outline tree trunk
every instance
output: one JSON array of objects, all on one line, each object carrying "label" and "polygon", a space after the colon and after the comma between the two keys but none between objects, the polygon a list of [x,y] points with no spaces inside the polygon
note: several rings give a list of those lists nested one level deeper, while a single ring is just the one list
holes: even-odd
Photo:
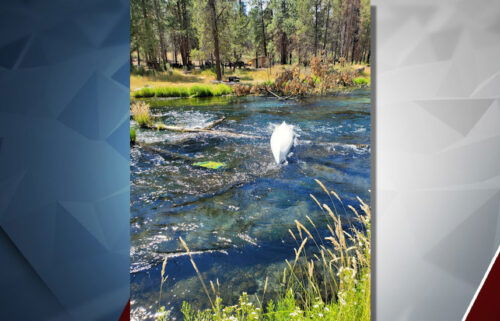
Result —
[{"label": "tree trunk", "polygon": [[220,81],[222,80],[221,65],[219,48],[219,44],[218,25],[217,18],[216,5],[215,0],[208,0],[208,4],[211,16],[212,24],[212,34],[214,42],[214,53],[216,62],[215,63],[215,68],[216,72],[217,80]]},{"label": "tree trunk", "polygon": [[264,17],[263,5],[263,1],[261,0],[259,2],[260,11],[261,15],[261,27],[263,43],[264,56],[268,57],[266,56],[268,55],[267,48],[267,43],[265,26]]},{"label": "tree trunk", "polygon": [[360,30],[360,4],[359,0],[354,0],[353,2],[352,13],[352,45],[351,62],[356,62],[359,60],[358,53],[359,36]]},{"label": "tree trunk", "polygon": [[141,3],[143,17],[144,21],[145,35],[144,39],[146,43],[146,54],[145,52],[146,57],[146,61],[151,64],[154,56],[153,51],[152,45],[150,37],[152,36],[151,29],[149,22],[145,0],[142,0]]},{"label": "tree trunk", "polygon": [[178,63],[178,59],[177,55],[178,57],[177,44],[177,37],[175,36],[173,37],[174,41],[174,50],[173,55],[174,63],[176,64]]},{"label": "tree trunk", "polygon": [[314,52],[314,56],[317,56],[318,47],[319,37],[319,9],[321,2],[320,0],[316,0],[315,3],[315,13],[314,17],[315,21],[314,28],[314,49],[313,47]]},{"label": "tree trunk", "polygon": [[287,64],[287,55],[288,57],[287,48],[287,43],[288,41],[287,36],[285,32],[282,32],[281,37],[281,49],[280,47],[281,64]]},{"label": "tree trunk", "polygon": [[156,21],[159,34],[160,50],[161,56],[161,60],[163,63],[163,69],[167,70],[166,69],[167,64],[166,49],[164,35],[164,31],[162,23],[161,24],[162,19],[161,10],[159,2],[158,1],[160,0],[154,0],[155,12]]},{"label": "tree trunk", "polygon": [[[331,0],[328,1],[327,10],[326,8],[327,13],[324,30],[324,36],[323,47],[323,51],[325,51],[326,51],[327,42],[328,36],[328,28],[329,24],[330,12]],[[326,52],[325,52],[325,56],[326,56]]]},{"label": "tree trunk", "polygon": [[185,34],[183,33],[181,37],[182,37],[182,55],[183,65],[188,68],[189,68],[190,64],[190,40],[189,27],[190,25],[188,16],[188,12],[185,0],[183,0],[182,3],[181,9],[182,23],[182,29]]},{"label": "tree trunk", "polygon": [[[280,56],[281,64],[287,64],[288,48],[287,49],[288,43],[288,38],[286,32],[282,29],[284,29],[282,24],[281,26],[281,30],[280,43]],[[288,18],[288,14],[286,6],[286,2],[287,1],[283,0],[281,2],[281,10],[285,19]]]}]

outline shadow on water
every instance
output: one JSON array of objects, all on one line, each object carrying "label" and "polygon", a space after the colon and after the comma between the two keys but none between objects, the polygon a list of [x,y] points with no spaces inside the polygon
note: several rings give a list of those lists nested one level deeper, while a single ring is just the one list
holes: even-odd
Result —
[{"label": "shadow on water", "polygon": [[[262,283],[266,276],[278,275],[282,271],[284,259],[289,258],[296,244],[287,231],[293,227],[295,219],[305,221],[306,214],[320,226],[326,226],[325,216],[308,197],[311,192],[322,202],[329,202],[328,197],[321,192],[314,179],[319,179],[339,193],[347,204],[356,204],[356,195],[369,202],[370,176],[370,91],[359,90],[343,96],[312,98],[301,101],[278,101],[274,99],[257,97],[226,97],[207,99],[150,100],[154,117],[168,124],[197,128],[223,116],[227,118],[217,129],[250,135],[258,138],[229,138],[221,136],[146,130],[139,130],[137,139],[142,145],[154,148],[134,147],[131,152],[131,253],[132,315],[138,319],[151,319],[158,306],[161,263],[164,257],[168,257],[167,271],[169,278],[164,287],[164,295],[161,304],[172,310],[173,316],[179,316],[179,309],[183,299],[200,306],[207,306],[208,302],[189,262],[178,244],[178,238],[182,237],[196,254],[195,259],[207,280],[220,280],[224,301],[233,302],[242,291],[253,293],[262,290]],[[295,125],[300,138],[288,165],[276,166],[268,143],[274,125],[283,121]],[[216,170],[195,166],[194,162],[213,161],[225,163],[224,167]]]}]

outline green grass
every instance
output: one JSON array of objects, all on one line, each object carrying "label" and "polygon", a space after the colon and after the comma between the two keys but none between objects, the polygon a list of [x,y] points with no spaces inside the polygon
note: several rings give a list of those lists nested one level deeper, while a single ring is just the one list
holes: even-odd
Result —
[{"label": "green grass", "polygon": [[135,98],[147,98],[154,97],[156,92],[155,91],[153,88],[145,87],[146,88],[142,88],[132,93]]},{"label": "green grass", "polygon": [[219,96],[228,95],[232,93],[233,92],[231,87],[227,85],[223,84],[218,84],[212,89],[213,95],[214,96]]},{"label": "green grass", "polygon": [[135,128],[130,128],[130,142],[131,144],[135,144],[136,140],[136,132]]},{"label": "green grass", "polygon": [[148,87],[142,88],[133,92],[132,95],[134,98],[171,97],[191,97],[195,98],[227,95],[232,93],[232,89],[230,86],[223,84],[219,84],[217,85],[196,85],[188,87],[180,87],[176,86],[168,87],[158,87],[154,88]]},{"label": "green grass", "polygon": [[202,107],[218,105],[225,105],[233,103],[237,101],[241,101],[241,98],[236,97],[231,95],[221,96],[206,98],[207,97],[199,98],[194,98],[172,99],[157,99],[155,98],[135,99],[132,101],[143,101],[148,103],[152,107],[180,107],[187,106],[198,107]]},{"label": "green grass", "polygon": [[155,92],[155,96],[158,97],[189,97],[190,95],[189,91],[187,88],[183,87],[159,87],[154,90]]},{"label": "green grass", "polygon": [[368,77],[357,77],[353,79],[354,84],[358,85],[359,86],[365,86],[370,85],[370,78]]},{"label": "green grass", "polygon": [[[327,227],[330,232],[323,240],[312,235],[319,235],[317,225],[306,215],[307,224],[295,221],[296,228],[288,230],[297,244],[294,261],[285,261],[287,265],[280,280],[274,280],[274,284],[280,285],[277,297],[267,298],[268,277],[266,278],[262,292],[252,295],[242,292],[236,305],[227,305],[223,303],[217,281],[217,286],[211,281],[208,287],[185,241],[179,238],[180,243],[187,253],[211,305],[210,309],[200,309],[185,301],[181,310],[185,321],[223,321],[227,320],[250,321],[260,320],[264,321],[320,321],[324,320],[345,321],[370,321],[370,258],[371,212],[369,206],[358,198],[360,207],[346,206],[335,191],[326,188],[320,181],[315,180],[331,201],[330,205],[322,204],[312,195],[310,195],[329,221]],[[351,227],[345,228],[346,222],[342,222],[340,213],[347,215],[347,209],[353,213],[360,228]],[[168,320],[168,311],[161,306],[156,321]],[[165,277],[166,258],[162,268],[162,288]]]},{"label": "green grass", "polygon": [[212,69],[206,69],[198,72],[202,76],[210,77],[215,78],[216,76],[216,74],[214,70]]},{"label": "green grass", "polygon": [[196,85],[189,88],[189,93],[191,97],[209,97],[214,96],[212,91],[210,87],[205,85]]}]

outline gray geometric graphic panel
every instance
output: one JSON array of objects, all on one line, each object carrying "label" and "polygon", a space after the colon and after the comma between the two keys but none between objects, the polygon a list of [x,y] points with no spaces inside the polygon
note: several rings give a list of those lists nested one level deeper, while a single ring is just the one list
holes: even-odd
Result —
[{"label": "gray geometric graphic panel", "polygon": [[470,1],[457,1],[373,0],[372,5],[376,6],[376,145],[375,215],[376,219],[376,290],[375,320],[452,321],[461,320],[485,273],[487,267],[500,244],[500,105],[500,30],[499,25],[500,1],[492,0]]}]

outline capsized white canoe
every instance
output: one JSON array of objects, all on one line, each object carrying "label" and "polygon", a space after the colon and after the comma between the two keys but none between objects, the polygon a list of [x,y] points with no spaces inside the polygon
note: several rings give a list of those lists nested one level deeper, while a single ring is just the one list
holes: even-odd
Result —
[{"label": "capsized white canoe", "polygon": [[294,143],[295,133],[294,135],[293,125],[289,125],[284,122],[278,126],[276,126],[272,134],[270,142],[272,152],[275,160],[277,164],[281,164],[281,163],[286,161],[286,158],[290,151]]}]

